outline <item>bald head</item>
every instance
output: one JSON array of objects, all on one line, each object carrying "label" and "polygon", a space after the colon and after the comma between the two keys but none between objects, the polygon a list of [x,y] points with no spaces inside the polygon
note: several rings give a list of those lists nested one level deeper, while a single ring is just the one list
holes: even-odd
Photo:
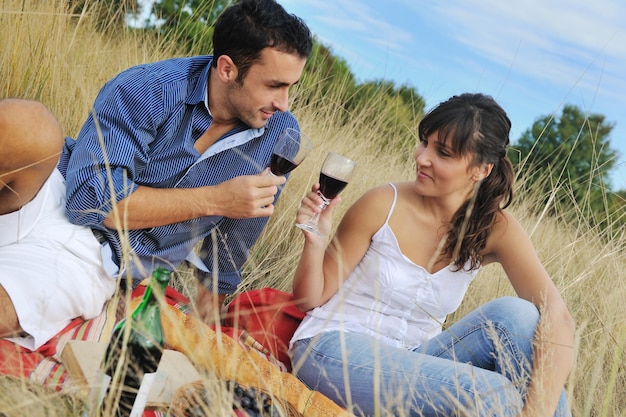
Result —
[{"label": "bald head", "polygon": [[35,101],[20,99],[2,99],[0,103],[0,214],[19,209],[24,204],[34,197],[57,164],[64,140],[63,132],[58,122],[43,104]]}]

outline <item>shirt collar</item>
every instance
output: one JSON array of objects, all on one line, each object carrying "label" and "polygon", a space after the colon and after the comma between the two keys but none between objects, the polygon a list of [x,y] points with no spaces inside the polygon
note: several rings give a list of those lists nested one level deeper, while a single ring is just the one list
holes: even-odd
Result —
[{"label": "shirt collar", "polygon": [[201,72],[198,77],[195,85],[192,90],[188,96],[186,101],[188,104],[195,105],[204,101],[206,107],[208,110],[208,78],[213,58],[214,57],[210,57],[205,67]]},{"label": "shirt collar", "polygon": [[207,67],[207,72],[206,79],[204,83],[204,89],[203,87],[204,95],[204,103],[207,110],[211,117],[213,117],[213,116],[209,107],[208,83],[208,75],[210,72],[210,68],[211,64],[210,63]]}]

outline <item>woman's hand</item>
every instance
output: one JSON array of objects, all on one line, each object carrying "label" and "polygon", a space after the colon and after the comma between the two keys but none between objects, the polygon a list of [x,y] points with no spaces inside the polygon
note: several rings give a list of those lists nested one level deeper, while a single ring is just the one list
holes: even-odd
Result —
[{"label": "woman's hand", "polygon": [[[302,224],[307,222],[316,214],[320,214],[318,226],[318,230],[321,236],[328,237],[332,228],[332,214],[333,208],[342,200],[339,196],[331,200],[329,204],[325,207],[323,198],[319,195],[318,191],[320,187],[319,183],[315,183],[307,194],[302,199],[300,207],[297,212],[296,217],[296,222]],[[304,230],[305,235],[308,239],[317,238],[315,234]]]}]

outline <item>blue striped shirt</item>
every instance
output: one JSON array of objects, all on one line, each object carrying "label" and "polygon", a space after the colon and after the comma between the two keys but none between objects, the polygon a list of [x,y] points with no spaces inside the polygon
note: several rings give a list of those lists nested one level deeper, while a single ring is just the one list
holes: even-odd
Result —
[{"label": "blue striped shirt", "polygon": [[[117,202],[129,195],[139,186],[162,188],[182,188],[215,185],[238,176],[257,174],[269,165],[273,146],[285,127],[299,127],[295,118],[290,112],[275,112],[264,128],[254,129],[241,125],[226,133],[201,156],[194,148],[195,141],[205,132],[213,120],[207,106],[206,94],[211,56],[177,58],[129,68],[105,84],[97,96],[93,109],[75,140],[68,138],[58,167],[67,180],[67,215],[73,223],[90,226],[103,232],[113,251],[114,262],[120,266],[123,252],[118,232],[102,225],[111,208],[113,199]],[[186,259],[204,272],[200,278],[210,289],[213,272],[218,273],[218,293],[233,293],[241,279],[241,269],[248,256],[250,247],[254,244],[267,222],[268,218],[234,219],[218,216],[210,216],[148,229],[130,230],[124,240],[128,242],[133,252],[131,259],[123,267],[137,280],[144,278],[143,271],[150,271],[158,265],[176,267]],[[202,251],[193,250],[202,239]],[[214,261],[213,253],[216,244],[218,256]]]}]

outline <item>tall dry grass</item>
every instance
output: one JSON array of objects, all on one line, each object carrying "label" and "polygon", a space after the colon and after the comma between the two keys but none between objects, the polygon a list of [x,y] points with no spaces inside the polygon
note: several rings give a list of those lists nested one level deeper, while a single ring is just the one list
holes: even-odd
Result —
[{"label": "tall dry grass", "polygon": [[[572,223],[570,213],[577,213],[575,202],[558,217],[543,215],[542,198],[529,191],[518,196],[512,209],[530,233],[542,260],[561,291],[578,325],[576,347],[577,359],[567,387],[575,416],[617,417],[626,415],[626,375],[623,355],[626,344],[626,321],[623,317],[626,300],[626,273],[625,238],[607,240],[601,230],[589,228],[584,218]],[[0,0],[0,97],[16,96],[40,100],[51,109],[63,125],[68,136],[76,136],[101,85],[119,71],[138,63],[158,60],[176,55],[176,48],[165,40],[128,32],[107,35],[97,32],[89,14],[69,15],[64,1],[16,0]],[[252,250],[241,289],[268,286],[289,290],[302,243],[301,232],[293,226],[296,211],[301,197],[316,179],[323,155],[331,149],[358,160],[357,175],[342,194],[343,202],[338,210],[338,216],[360,195],[369,188],[386,182],[413,178],[414,168],[411,153],[399,154],[381,150],[374,120],[352,115],[348,124],[336,124],[342,111],[340,102],[331,96],[318,97],[315,88],[294,91],[293,110],[300,120],[302,129],[316,142],[316,149],[293,174],[262,237]],[[0,409],[5,415],[54,416],[80,416],[80,398],[35,387],[23,379],[0,378]],[[501,269],[495,265],[481,271],[459,311],[448,320],[452,321],[487,300],[513,292]],[[181,284],[183,291],[192,291],[183,276]],[[408,127],[406,136],[414,134]]]}]

